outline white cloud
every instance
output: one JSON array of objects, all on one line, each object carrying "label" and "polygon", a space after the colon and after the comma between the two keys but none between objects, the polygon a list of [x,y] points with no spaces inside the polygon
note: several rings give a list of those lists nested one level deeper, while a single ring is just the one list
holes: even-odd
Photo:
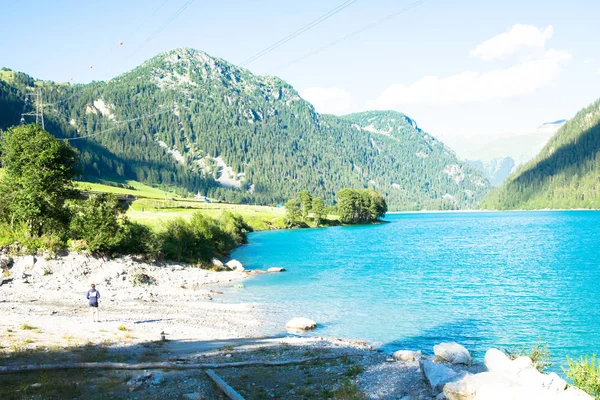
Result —
[{"label": "white cloud", "polygon": [[536,90],[550,85],[561,72],[565,63],[569,61],[571,56],[568,52],[549,49],[539,57],[523,61],[513,66],[503,69],[495,69],[484,72],[477,72],[467,71],[454,75],[444,77],[432,76],[426,76],[409,85],[397,84],[385,89],[379,97],[370,103],[371,108],[386,109],[409,104],[424,104],[441,105],[455,103],[464,103],[515,97],[532,93]]},{"label": "white cloud", "polygon": [[342,115],[350,112],[352,104],[352,94],[349,92],[343,89],[333,87],[329,88],[315,87],[310,87],[301,92],[301,96],[306,100],[313,104],[318,112],[323,113]]},{"label": "white cloud", "polygon": [[514,54],[524,48],[530,48],[544,49],[547,41],[553,36],[553,29],[552,25],[546,27],[543,31],[535,26],[517,24],[507,31],[500,34],[478,45],[470,53],[472,57],[479,58],[486,61],[502,59]]},{"label": "white cloud", "polygon": [[584,64],[589,64],[593,62],[593,59],[591,58],[587,58],[583,60]]},{"label": "white cloud", "polygon": [[426,76],[410,84],[396,84],[387,88],[374,100],[369,103],[371,108],[386,109],[412,104],[440,105],[479,102],[489,100],[511,98],[530,94],[537,90],[551,85],[571,58],[570,52],[553,49],[545,49],[546,43],[552,36],[552,26],[548,26],[544,31],[532,26],[516,25],[509,30],[477,46],[470,54],[485,60],[499,59],[522,50],[527,50],[515,64],[504,68],[498,68],[480,72],[468,71],[448,76]]}]

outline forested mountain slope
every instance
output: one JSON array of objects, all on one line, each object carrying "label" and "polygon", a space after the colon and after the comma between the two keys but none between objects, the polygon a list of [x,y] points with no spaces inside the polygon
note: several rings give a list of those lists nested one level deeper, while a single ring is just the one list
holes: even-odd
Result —
[{"label": "forested mountain slope", "polygon": [[135,69],[109,81],[80,85],[61,84],[34,80],[26,75],[5,70],[0,73],[0,129],[19,122],[21,110],[32,110],[32,93],[39,88],[44,96],[46,129],[57,137],[80,138],[69,142],[80,150],[84,178],[133,179],[152,184],[176,186],[229,201],[275,203],[283,201],[305,188],[332,204],[335,192],[344,187],[371,187],[383,193],[391,209],[474,208],[490,187],[483,175],[459,161],[451,150],[420,129],[401,113],[367,113],[342,117],[318,114],[290,85],[276,77],[260,76],[194,49],[178,49],[158,55]]},{"label": "forested mountain slope", "polygon": [[565,123],[550,140],[537,157],[512,174],[500,188],[491,192],[482,203],[482,208],[491,209],[596,208],[600,208],[600,100],[581,111],[573,118]]}]

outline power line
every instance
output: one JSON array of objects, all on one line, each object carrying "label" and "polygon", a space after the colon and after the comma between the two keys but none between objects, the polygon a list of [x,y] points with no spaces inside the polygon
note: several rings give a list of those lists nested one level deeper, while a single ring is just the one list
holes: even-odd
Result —
[{"label": "power line", "polygon": [[[46,104],[43,104],[42,93],[40,89],[31,95],[35,98],[34,102],[35,110],[28,113],[22,112],[21,117],[21,122],[24,123],[25,121],[24,116],[35,116],[36,118],[35,123],[43,129],[45,129],[44,122],[43,108]],[[26,97],[25,101],[24,108],[28,99]]]},{"label": "power line", "polygon": [[176,107],[170,109],[150,114],[146,114],[141,116],[125,120],[117,121],[113,122],[116,126],[88,135],[84,136],[80,136],[72,138],[65,137],[61,138],[56,139],[70,141],[75,140],[84,139],[100,135],[104,133],[112,131],[116,129],[121,125],[126,124],[140,120],[167,113],[176,111]]},{"label": "power line", "polygon": [[190,6],[195,0],[189,0],[181,6],[173,15],[154,32],[147,38],[142,43],[137,49],[124,59],[124,61],[128,60],[136,54],[151,41],[174,20]]},{"label": "power line", "polygon": [[297,30],[270,46],[266,48],[260,52],[242,62],[240,66],[245,66],[259,58],[293,39],[294,38],[338,13],[359,0],[348,0],[309,23]]},{"label": "power line", "polygon": [[164,5],[170,1],[171,0],[165,0],[153,11],[149,14],[147,18],[146,18],[134,29],[134,33],[138,31],[149,21],[151,17],[159,11]]},{"label": "power line", "polygon": [[399,15],[407,12],[428,1],[429,0],[420,0],[408,5],[408,6],[390,14],[363,27],[329,43],[319,48],[278,67],[274,70],[277,71],[286,68],[296,63],[304,60],[329,48],[332,47],[349,38],[357,35],[365,31],[383,23]]}]

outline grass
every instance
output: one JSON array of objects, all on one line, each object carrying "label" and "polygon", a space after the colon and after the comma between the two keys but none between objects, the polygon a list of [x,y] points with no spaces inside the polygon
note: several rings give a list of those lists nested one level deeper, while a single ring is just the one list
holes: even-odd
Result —
[{"label": "grass", "polygon": [[112,181],[90,182],[75,182],[75,185],[78,189],[87,191],[120,194],[129,194],[139,198],[141,197],[146,198],[164,199],[165,197],[170,198],[180,197],[171,192],[149,186],[139,182],[131,180],[126,180],[121,182]]},{"label": "grass", "polygon": [[21,330],[38,330],[38,328],[30,325],[26,323],[25,323],[20,326]]},{"label": "grass", "polygon": [[130,329],[123,325],[121,325],[116,328],[120,331],[130,331]]},{"label": "grass", "polygon": [[532,365],[541,372],[545,372],[547,370],[552,366],[552,362],[549,361],[550,355],[547,343],[543,343],[539,338],[538,342],[527,351],[524,346],[518,351],[514,348],[511,350],[505,349],[504,351],[509,359],[513,360],[521,356],[528,356],[532,361]]},{"label": "grass", "polygon": [[179,218],[189,220],[195,212],[199,211],[205,215],[214,218],[218,218],[225,210],[239,215],[256,231],[285,228],[285,210],[280,208],[265,206],[235,204],[215,203],[207,203],[186,199],[177,200],[139,199],[133,202],[127,213],[128,218],[133,221],[143,224],[155,230],[160,230],[168,220]]}]

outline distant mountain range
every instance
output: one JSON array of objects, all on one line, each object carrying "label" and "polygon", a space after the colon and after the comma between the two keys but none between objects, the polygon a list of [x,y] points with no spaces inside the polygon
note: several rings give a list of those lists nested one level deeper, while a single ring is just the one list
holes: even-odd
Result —
[{"label": "distant mountain range", "polygon": [[504,157],[502,158],[494,158],[488,162],[484,162],[479,160],[466,160],[469,164],[478,169],[479,169],[493,186],[499,186],[509,175],[515,167],[515,161],[510,157]]},{"label": "distant mountain range", "polygon": [[600,208],[600,100],[582,110],[573,118],[564,123],[535,158],[518,169],[515,174],[510,176],[501,187],[491,192],[482,203],[482,208],[493,209],[596,208]]},{"label": "distant mountain range", "polygon": [[293,87],[275,76],[255,76],[249,71],[194,49],[178,49],[158,55],[132,70],[109,81],[75,85],[36,80],[26,74],[0,69],[0,130],[19,123],[22,111],[32,111],[33,94],[40,89],[45,105],[46,129],[56,137],[74,139],[70,143],[79,150],[83,176],[88,179],[132,179],[155,185],[165,185],[227,201],[272,204],[281,202],[306,189],[332,204],[336,192],[342,187],[373,188],[385,195],[391,210],[446,209],[475,208],[491,187],[483,173],[458,159],[454,152],[431,135],[421,130],[413,120],[398,112],[367,112],[341,117],[318,114],[312,105],[301,98]]}]

